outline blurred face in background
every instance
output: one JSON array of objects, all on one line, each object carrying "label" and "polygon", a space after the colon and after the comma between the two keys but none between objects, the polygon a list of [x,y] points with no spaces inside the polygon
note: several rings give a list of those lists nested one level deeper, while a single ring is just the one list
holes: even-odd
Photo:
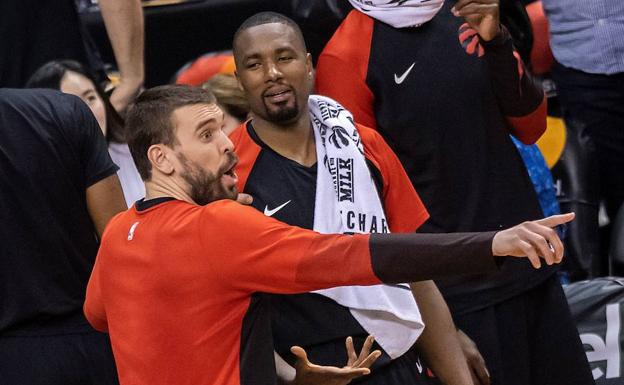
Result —
[{"label": "blurred face in background", "polygon": [[95,88],[95,86],[91,80],[81,74],[71,71],[67,71],[61,80],[60,85],[60,89],[62,92],[78,96],[88,105],[97,120],[104,135],[106,134],[106,113],[104,103]]},{"label": "blurred face in background", "polygon": [[225,107],[220,105],[220,107],[223,112],[223,127],[222,129],[226,135],[228,135],[238,127],[239,125],[243,123],[243,122],[234,116],[228,113],[226,108]]}]

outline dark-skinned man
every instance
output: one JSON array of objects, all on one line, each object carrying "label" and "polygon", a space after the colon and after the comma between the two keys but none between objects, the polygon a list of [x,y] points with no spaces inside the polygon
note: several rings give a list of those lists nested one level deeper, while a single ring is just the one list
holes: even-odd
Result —
[{"label": "dark-skinned man", "polygon": [[[252,119],[230,135],[241,160],[237,170],[240,190],[254,197],[253,206],[267,215],[289,224],[324,232],[371,232],[371,227],[377,227],[377,232],[414,232],[429,216],[395,155],[376,132],[360,125],[353,129],[361,139],[365,156],[360,155],[364,170],[367,186],[351,186],[360,207],[353,210],[338,205],[320,207],[331,195],[324,195],[323,187],[330,187],[332,175],[317,172],[317,143],[330,141],[331,135],[315,141],[313,121],[322,119],[323,110],[311,115],[307,103],[318,105],[317,97],[309,97],[313,82],[310,58],[298,26],[288,18],[274,13],[261,13],[245,21],[235,35],[233,47],[237,68],[237,76],[251,107]],[[449,384],[471,384],[470,375],[454,332],[454,327],[445,303],[432,281],[412,283],[412,293],[401,286],[360,287],[333,289],[328,291],[273,297],[273,333],[278,353],[285,355],[294,343],[302,344],[313,362],[329,365],[339,365],[344,360],[340,349],[346,336],[353,336],[360,345],[369,333],[375,335],[383,353],[370,376],[362,380],[364,384],[415,384],[428,383],[424,368],[412,346],[416,343],[436,374]],[[352,216],[344,216],[345,228],[323,226],[322,219],[338,215],[334,220],[341,221],[339,211],[352,212]],[[339,160],[336,169],[336,176],[351,170],[340,169]],[[332,158],[353,159],[347,152]],[[364,187],[373,191],[373,195],[363,195]],[[388,224],[371,223],[373,217]],[[356,302],[355,297],[368,299]]]},{"label": "dark-skinned man", "polygon": [[[239,80],[251,107],[252,119],[231,135],[240,158],[238,188],[254,197],[254,207],[268,215],[290,224],[323,232],[388,232],[413,232],[429,217],[397,158],[377,133],[365,127],[353,125],[349,114],[333,101],[310,95],[312,84],[311,63],[299,28],[289,19],[274,13],[261,13],[245,21],[235,35],[233,46]],[[384,353],[375,366],[372,375],[361,381],[368,384],[417,383],[426,382],[421,363],[411,348],[415,341],[435,373],[447,384],[471,384],[472,379],[459,347],[446,305],[432,282],[422,282],[411,285],[427,327],[419,339],[422,320],[409,293],[399,287],[365,288],[344,288],[292,296],[277,296],[271,299],[273,307],[273,332],[278,352],[285,355],[292,344],[301,342],[313,361],[334,366],[342,361],[339,351],[345,337],[351,335],[360,340],[373,333]],[[338,185],[338,204],[330,205],[332,185]],[[353,138],[355,150],[348,150],[349,138]],[[370,219],[375,217],[381,224]]]}]

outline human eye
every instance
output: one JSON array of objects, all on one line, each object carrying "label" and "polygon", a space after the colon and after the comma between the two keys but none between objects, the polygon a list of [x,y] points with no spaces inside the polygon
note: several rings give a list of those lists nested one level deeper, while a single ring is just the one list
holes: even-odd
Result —
[{"label": "human eye", "polygon": [[213,134],[211,130],[202,130],[200,133],[200,138],[203,140],[209,140],[211,139]]},{"label": "human eye", "polygon": [[256,61],[251,61],[247,63],[246,66],[247,69],[256,69],[260,67],[260,62]]}]

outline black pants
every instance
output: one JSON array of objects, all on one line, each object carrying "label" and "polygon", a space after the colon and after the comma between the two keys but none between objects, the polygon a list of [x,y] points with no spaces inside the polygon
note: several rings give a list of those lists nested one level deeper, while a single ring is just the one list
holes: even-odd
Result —
[{"label": "black pants", "polygon": [[553,68],[552,75],[556,84],[566,126],[570,134],[576,134],[583,138],[587,138],[591,144],[585,150],[590,152],[590,156],[596,159],[597,175],[599,175],[601,196],[604,200],[609,218],[613,221],[621,204],[624,200],[624,73],[610,75],[590,74],[560,65],[556,63]]},{"label": "black pants", "polygon": [[476,312],[454,317],[457,327],[461,329],[474,340],[485,360],[492,379],[492,385],[588,385],[595,384],[576,327],[573,323],[563,291],[554,274],[548,280],[527,292],[498,304]]},{"label": "black pants", "polygon": [[93,331],[76,334],[41,336],[0,337],[0,384],[5,385],[118,385],[117,375],[109,340],[108,335]]}]

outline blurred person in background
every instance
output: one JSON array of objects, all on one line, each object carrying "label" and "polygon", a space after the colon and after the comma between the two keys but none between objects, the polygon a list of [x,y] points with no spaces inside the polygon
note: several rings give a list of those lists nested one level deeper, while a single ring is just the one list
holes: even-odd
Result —
[{"label": "blurred person in background", "polygon": [[92,113],[79,98],[52,90],[28,90],[0,89],[0,152],[2,159],[0,163],[0,291],[0,384],[5,385],[116,385],[118,380],[108,335],[97,332],[88,324],[82,311],[87,283],[104,229],[110,218],[126,209],[120,184],[116,174],[117,168],[111,160],[100,128]]},{"label": "blurred person in background", "polygon": [[[23,87],[29,77],[43,64],[54,59],[70,59],[87,64],[90,70],[101,74],[104,81],[103,64],[78,16],[75,0],[2,0],[0,4],[0,79],[0,87]],[[140,0],[99,0],[99,5],[104,22],[113,50],[120,78],[110,98],[112,104],[118,112],[122,114],[141,89],[144,79],[144,41],[143,12]]]},{"label": "blurred person in background", "polygon": [[[542,0],[543,6],[549,22],[551,48],[555,59],[552,71],[568,134],[577,138],[583,145],[579,148],[583,153],[584,167],[590,170],[587,175],[599,177],[599,197],[604,202],[608,219],[613,222],[624,200],[624,72],[624,5],[621,0]],[[603,245],[602,250],[607,250],[609,245]],[[598,222],[597,211],[593,221]],[[586,184],[593,180],[580,181]]]},{"label": "blurred person in background", "polygon": [[108,144],[108,150],[113,162],[119,166],[118,175],[121,182],[127,206],[129,207],[137,201],[145,196],[144,186],[133,160],[126,142],[126,135],[123,121],[94,77],[84,66],[77,62],[69,60],[47,62],[33,74],[26,84],[27,88],[51,88],[80,97],[89,107],[95,116]]}]

